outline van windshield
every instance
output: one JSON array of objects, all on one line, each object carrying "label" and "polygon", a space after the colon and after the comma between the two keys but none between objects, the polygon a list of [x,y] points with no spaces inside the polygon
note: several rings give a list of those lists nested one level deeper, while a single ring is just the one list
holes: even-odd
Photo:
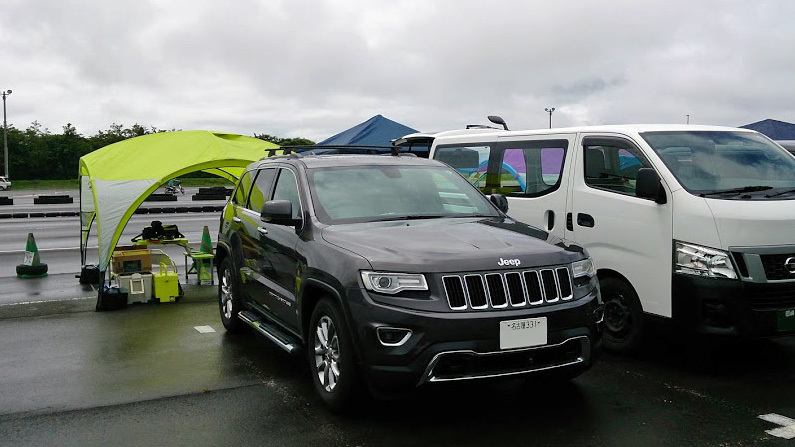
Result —
[{"label": "van windshield", "polygon": [[685,189],[694,194],[717,198],[733,198],[755,192],[761,197],[773,197],[781,195],[795,195],[795,157],[762,136],[754,133],[737,131],[668,131],[666,132],[645,132],[640,134],[659,156]]},{"label": "van windshield", "polygon": [[390,166],[357,166],[317,169],[306,169],[316,215],[322,222],[331,224],[454,217],[499,217],[499,214],[486,197],[453,170],[445,167]]}]

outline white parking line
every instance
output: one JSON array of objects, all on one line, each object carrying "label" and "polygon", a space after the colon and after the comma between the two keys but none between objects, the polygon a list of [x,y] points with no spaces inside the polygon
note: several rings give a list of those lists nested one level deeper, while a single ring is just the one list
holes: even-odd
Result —
[{"label": "white parking line", "polygon": [[194,329],[196,329],[198,332],[203,334],[208,333],[212,333],[216,332],[212,327],[208,326],[195,326]]},{"label": "white parking line", "polygon": [[97,298],[94,296],[86,296],[84,297],[79,297],[63,299],[53,300],[45,300],[29,301],[10,303],[0,303],[0,307],[6,307],[24,305],[35,304],[50,303],[54,303],[72,301],[86,300],[93,299]]},{"label": "white parking line", "polygon": [[795,439],[795,420],[788,417],[773,413],[769,414],[759,415],[758,418],[781,426],[781,427],[769,430],[766,430],[766,433],[780,438],[789,439]]}]

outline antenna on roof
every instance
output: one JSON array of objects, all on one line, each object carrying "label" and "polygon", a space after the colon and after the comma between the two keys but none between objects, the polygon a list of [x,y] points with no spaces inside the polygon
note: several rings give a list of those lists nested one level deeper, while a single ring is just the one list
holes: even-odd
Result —
[{"label": "antenna on roof", "polygon": [[503,118],[499,116],[488,116],[488,120],[493,123],[498,124],[503,126],[504,130],[509,130],[507,125]]}]

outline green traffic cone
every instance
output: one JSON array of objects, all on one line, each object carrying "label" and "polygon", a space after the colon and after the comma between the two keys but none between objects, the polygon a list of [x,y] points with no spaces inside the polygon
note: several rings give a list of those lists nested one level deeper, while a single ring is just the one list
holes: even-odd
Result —
[{"label": "green traffic cone", "polygon": [[41,263],[38,251],[33,233],[28,233],[25,251],[25,257],[22,264],[16,266],[16,272],[18,277],[23,278],[32,278],[46,276],[47,274],[48,268],[47,264]]},{"label": "green traffic cone", "polygon": [[[198,277],[199,281],[212,281],[212,263],[211,259],[200,259],[198,263]],[[204,226],[199,251],[208,255],[213,255],[213,247],[209,232],[208,226]]]},{"label": "green traffic cone", "polygon": [[208,226],[204,226],[203,230],[202,239],[200,245],[200,251],[209,254],[213,254],[213,247],[211,238],[209,232]]}]

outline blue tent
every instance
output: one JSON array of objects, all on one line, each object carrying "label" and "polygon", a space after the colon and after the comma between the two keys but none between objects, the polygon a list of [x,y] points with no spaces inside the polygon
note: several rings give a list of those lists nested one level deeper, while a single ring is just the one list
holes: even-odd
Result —
[{"label": "blue tent", "polygon": [[418,131],[409,127],[386,118],[379,114],[362,123],[318,143],[316,145],[342,145],[365,146],[389,146],[392,140]]},{"label": "blue tent", "polygon": [[766,119],[758,122],[741,126],[743,128],[754,130],[763,134],[773,140],[795,140],[795,124],[771,119]]}]

